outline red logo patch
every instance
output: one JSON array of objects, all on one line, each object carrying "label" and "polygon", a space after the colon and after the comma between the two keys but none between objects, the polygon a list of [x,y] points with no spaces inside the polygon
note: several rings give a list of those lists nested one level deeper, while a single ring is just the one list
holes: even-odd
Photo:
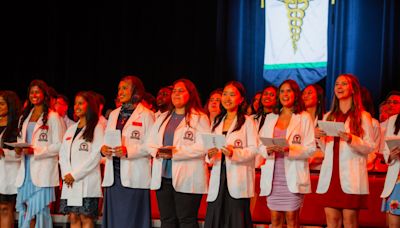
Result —
[{"label": "red logo patch", "polygon": [[142,123],[140,122],[132,122],[132,125],[135,126],[142,126]]},{"label": "red logo patch", "polygon": [[71,137],[67,137],[66,139],[67,141],[71,139]]},{"label": "red logo patch", "polygon": [[40,128],[40,129],[47,130],[50,128],[46,125],[42,125]]}]

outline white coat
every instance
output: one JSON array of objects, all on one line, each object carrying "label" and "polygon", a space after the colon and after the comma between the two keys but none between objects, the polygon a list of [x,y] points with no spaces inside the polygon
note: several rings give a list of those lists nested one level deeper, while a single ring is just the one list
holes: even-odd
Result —
[{"label": "white coat", "polygon": [[[289,145],[289,150],[288,154],[284,156],[284,164],[286,180],[289,191],[293,193],[300,193],[302,194],[311,193],[311,185],[308,159],[316,152],[316,146],[314,132],[314,125],[310,115],[306,112],[302,112],[298,114],[292,114],[289,124],[286,130],[286,139]],[[261,188],[260,196],[267,196],[271,194],[275,161],[275,154],[268,155],[265,144],[259,147],[259,153],[266,158],[266,163],[261,167],[260,190]],[[271,113],[266,116],[265,125],[260,131],[260,137],[273,138],[274,129],[279,117],[278,114]]]},{"label": "white coat", "polygon": [[[122,144],[127,148],[127,158],[120,158],[120,177],[122,186],[132,188],[149,189],[151,180],[151,158],[144,145],[145,139],[150,136],[150,130],[154,123],[154,116],[153,112],[145,107],[140,103],[139,103],[127,121],[121,133],[122,137]],[[110,158],[106,158],[104,178],[102,185],[104,187],[112,186],[114,182],[114,175],[113,160],[111,156]],[[116,130],[117,122],[121,107],[119,107],[111,112],[108,120],[106,130]]]},{"label": "white coat", "polygon": [[[392,192],[398,179],[400,171],[400,161],[397,159],[389,163],[388,170],[386,176],[383,192],[382,191],[381,197],[384,198],[388,197]],[[395,127],[395,122],[397,118],[398,114],[393,116],[392,116],[385,121],[385,122],[381,124],[382,134],[382,140],[381,149],[385,159],[387,163],[388,162],[390,151],[387,145],[384,141],[385,138],[390,137],[400,137],[399,133],[395,135],[394,133]]]},{"label": "white coat", "polygon": [[[266,161],[264,157],[261,156],[263,155],[257,154],[255,157],[255,168],[261,168],[261,166],[265,164],[265,160]],[[256,126],[257,132],[260,128],[261,131],[260,127],[260,124],[262,117],[261,115],[258,119],[255,119],[256,115],[257,114],[252,114],[254,115],[251,115],[252,120],[253,119]],[[265,126],[265,121],[264,124]]]},{"label": "white coat", "polygon": [[[21,157],[23,156],[17,156],[14,150],[6,149],[8,148],[3,148],[4,153],[4,157],[0,157],[0,194],[9,194],[7,195],[15,194],[17,193],[17,189],[15,185],[15,183],[17,175],[20,165]],[[4,132],[5,131],[1,132],[0,133],[0,140],[2,139]]]},{"label": "white coat", "polygon": [[[339,172],[341,187],[344,193],[351,194],[369,194],[367,165],[367,156],[375,149],[375,143],[373,140],[373,130],[370,113],[363,111],[361,117],[361,126],[364,131],[363,137],[352,135],[352,139],[350,144],[341,140],[339,147]],[[333,153],[334,137],[328,136],[322,138],[318,141],[321,148],[324,153],[324,159],[322,164],[318,183],[317,192],[322,194],[327,192],[331,181],[333,164]],[[350,131],[350,117],[345,122],[345,131],[349,133]],[[328,112],[324,117],[324,121],[329,114]]]},{"label": "white coat", "polygon": [[[236,199],[243,198],[250,198],[254,196],[255,186],[255,156],[257,155],[258,139],[258,135],[255,122],[252,117],[246,116],[245,122],[239,130],[233,132],[237,122],[237,116],[233,121],[226,135],[226,145],[233,145],[234,149],[231,157],[225,157],[226,174],[228,191],[231,196]],[[207,155],[206,160],[213,165],[211,172],[207,201],[212,202],[217,199],[220,186],[221,160],[215,156],[209,160]],[[215,128],[214,133],[218,134],[222,134],[223,128],[223,123],[226,117],[226,115],[219,125]]]},{"label": "white coat", "polygon": [[[206,151],[203,147],[203,145],[200,134],[203,133],[209,133],[210,129],[208,117],[204,114],[200,114],[193,110],[192,112],[189,125],[186,121],[186,117],[182,120],[175,130],[174,135],[173,144],[176,148],[177,152],[173,154],[172,163],[172,184],[176,192],[202,194],[207,193],[209,175],[207,166],[204,159]],[[162,174],[162,165],[163,159],[156,157],[158,148],[163,147],[163,140],[166,126],[172,116],[170,116],[163,122],[168,113],[168,112],[161,114],[152,128],[152,132],[147,144],[149,152],[153,157],[153,163],[151,185],[151,190],[157,190],[161,188]]]},{"label": "white coat", "polygon": [[[59,160],[62,178],[69,173],[71,174],[74,179],[73,188],[68,188],[66,184],[63,184],[61,196],[61,199],[67,199],[72,196],[81,198],[90,197],[102,197],[101,186],[100,157],[101,158],[100,150],[103,144],[103,140],[104,132],[103,127],[99,122],[95,128],[92,142],[88,142],[82,138],[84,132],[86,128],[85,126],[74,139],[74,136],[79,123],[80,122],[73,124],[67,131],[64,136],[62,145],[60,151],[60,156]],[[82,192],[75,192],[73,189],[75,185],[82,185]]]},{"label": "white coat", "polygon": [[[64,128],[62,125],[62,120],[56,112],[48,112],[48,118],[47,125],[43,126],[42,118],[43,114],[40,117],[36,123],[33,133],[31,143],[34,150],[34,153],[30,160],[30,171],[33,185],[40,187],[53,187],[59,185],[59,176],[58,159],[59,151],[64,133]],[[25,159],[22,155],[21,163],[16,182],[16,187],[21,187],[25,178]],[[32,114],[32,110],[23,123],[21,135],[17,138],[17,142],[26,142],[26,133],[29,120]]]}]

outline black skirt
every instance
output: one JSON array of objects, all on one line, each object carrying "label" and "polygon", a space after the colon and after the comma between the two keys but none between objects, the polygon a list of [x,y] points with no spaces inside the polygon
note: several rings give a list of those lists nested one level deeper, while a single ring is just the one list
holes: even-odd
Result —
[{"label": "black skirt", "polygon": [[218,195],[217,199],[213,202],[208,202],[204,228],[249,228],[253,227],[250,209],[250,198],[235,199],[230,196],[229,191],[227,186],[226,169],[225,165],[222,165],[221,169],[220,184]]},{"label": "black skirt", "polygon": [[64,214],[75,213],[79,215],[81,214],[89,217],[96,218],[98,215],[99,210],[98,206],[99,198],[83,198],[83,205],[81,206],[67,206],[67,200],[65,199],[61,199],[60,204],[60,213]]},{"label": "black skirt", "polygon": [[9,194],[11,195],[5,194],[0,194],[0,203],[15,203],[16,201],[16,196],[18,195],[14,194]]}]

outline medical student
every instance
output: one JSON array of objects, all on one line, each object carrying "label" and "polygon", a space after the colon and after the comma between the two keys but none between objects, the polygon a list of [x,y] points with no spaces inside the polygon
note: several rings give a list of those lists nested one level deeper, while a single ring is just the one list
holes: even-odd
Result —
[{"label": "medical student", "polygon": [[78,122],[69,127],[63,138],[63,142],[61,147],[59,160],[62,178],[64,182],[62,189],[60,205],[60,212],[64,214],[68,214],[71,227],[94,227],[94,220],[98,215],[98,208],[99,198],[102,197],[101,185],[100,160],[100,149],[103,144],[103,139],[104,129],[99,121],[98,108],[96,97],[89,92],[81,91],[75,96],[74,111],[75,116],[79,118]]},{"label": "medical student", "polygon": [[367,160],[368,154],[372,152],[375,147],[375,143],[373,139],[373,128],[370,114],[365,111],[362,104],[360,91],[360,85],[357,77],[351,74],[340,74],[335,81],[333,102],[330,111],[324,116],[324,120],[339,122],[344,122],[345,131],[340,131],[337,137],[331,136],[327,136],[323,130],[315,137],[319,138],[318,143],[324,153],[324,159],[321,168],[317,189],[317,193],[321,194],[320,202],[324,207],[328,227],[358,227],[358,213],[360,209],[366,209],[368,200],[369,188],[368,183]]},{"label": "medical student", "polygon": [[245,88],[240,82],[232,81],[226,84],[223,90],[221,101],[222,106],[221,112],[215,119],[212,126],[212,132],[216,134],[221,134],[225,135],[226,141],[226,146],[221,149],[209,148],[206,159],[212,166],[207,200],[208,204],[204,227],[209,228],[235,228],[252,227],[252,222],[250,210],[250,198],[254,196],[255,172],[255,156],[257,153],[257,148],[258,136],[256,126],[252,117],[245,115],[243,107],[245,104]]},{"label": "medical student", "polygon": [[105,170],[102,186],[105,187],[104,198],[103,221],[103,227],[146,228],[151,227],[150,194],[149,190],[151,178],[151,157],[145,149],[144,144],[145,137],[148,137],[150,130],[154,122],[154,116],[153,112],[142,105],[141,101],[145,90],[142,82],[137,76],[125,76],[120,81],[118,87],[118,100],[123,104],[118,108],[114,110],[110,113],[105,132],[105,138],[108,131],[120,130],[121,134],[121,139],[122,145],[112,148],[108,145],[103,145],[100,152],[106,157]]},{"label": "medical student", "polygon": [[20,119],[19,126],[19,135],[17,139],[18,143],[27,143],[31,146],[21,147],[15,147],[15,151],[18,155],[22,155],[21,164],[16,181],[16,185],[18,190],[16,205],[16,209],[19,214],[19,227],[27,227],[34,226],[38,228],[52,227],[52,220],[49,207],[50,203],[56,200],[55,197],[54,187],[59,186],[59,177],[58,156],[65,128],[62,124],[62,120],[58,114],[50,110],[50,98],[47,84],[41,80],[33,80],[28,87],[28,101]]},{"label": "medical student", "polygon": [[148,142],[149,151],[153,157],[153,164],[151,185],[151,189],[156,190],[157,200],[160,212],[161,227],[198,227],[197,215],[201,200],[203,194],[207,194],[208,184],[208,169],[204,158],[206,153],[201,140],[200,133],[209,133],[210,130],[208,118],[203,111],[197,90],[193,82],[187,79],[179,79],[173,83],[173,88],[171,98],[173,106],[169,111],[160,115],[153,127],[151,135]]},{"label": "medical student", "polygon": [[261,167],[260,192],[260,196],[267,196],[267,205],[271,212],[271,221],[273,227],[283,227],[285,218],[287,227],[299,227],[299,212],[303,202],[304,194],[311,193],[311,186],[308,162],[309,157],[312,156],[316,149],[315,142],[313,121],[308,113],[305,111],[300,89],[297,83],[293,80],[286,80],[278,87],[278,101],[274,112],[266,116],[265,123],[259,133],[260,137],[271,138],[282,138],[286,140],[288,146],[270,145],[261,145],[259,152],[266,159],[266,163]]},{"label": "medical student", "polygon": [[[381,195],[383,199],[382,207],[382,211],[387,213],[388,222],[389,228],[400,227],[400,164],[400,148],[399,146],[389,149],[386,143],[382,142],[381,146],[386,162],[389,164],[383,191]],[[400,115],[396,114],[388,118],[385,122],[381,124],[383,140],[388,138],[392,138],[396,137],[400,140]]]},{"label": "medical student", "polygon": [[16,154],[13,147],[10,147],[5,144],[6,142],[11,143],[17,141],[18,129],[18,120],[21,108],[18,96],[15,92],[6,90],[4,91],[0,91],[0,228],[9,228],[14,227],[14,211],[16,199],[17,189],[15,185],[16,178],[20,165],[21,156],[16,156]]}]

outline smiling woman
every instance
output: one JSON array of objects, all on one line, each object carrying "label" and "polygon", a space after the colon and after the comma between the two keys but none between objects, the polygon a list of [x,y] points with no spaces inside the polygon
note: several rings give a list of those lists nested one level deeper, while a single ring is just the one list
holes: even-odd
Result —
[{"label": "smiling woman", "polygon": [[108,145],[101,146],[101,152],[106,158],[104,177],[102,185],[105,190],[105,194],[103,214],[103,227],[147,228],[151,227],[150,209],[150,197],[149,192],[151,176],[151,157],[144,148],[144,143],[154,122],[154,113],[141,104],[145,89],[141,80],[135,76],[125,76],[120,81],[118,85],[118,99],[122,105],[110,113],[109,119],[107,124],[106,131],[120,131],[122,144],[113,148]]}]

